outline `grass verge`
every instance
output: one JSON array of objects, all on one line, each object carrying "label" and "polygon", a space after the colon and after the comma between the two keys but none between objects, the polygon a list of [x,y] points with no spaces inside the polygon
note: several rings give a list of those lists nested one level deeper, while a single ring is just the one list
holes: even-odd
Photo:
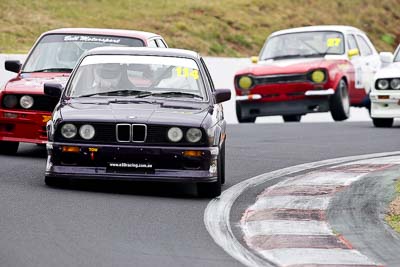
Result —
[{"label": "grass verge", "polygon": [[287,28],[314,25],[350,25],[362,29],[368,34],[379,51],[393,51],[400,41],[400,30],[398,26],[400,5],[400,0],[353,0],[349,1],[339,0],[328,1],[322,0],[244,0],[197,1],[189,0],[154,0],[150,1],[140,0],[70,0],[66,1],[56,0],[20,0],[4,1],[0,2],[0,53],[26,53],[42,32],[52,29],[66,27],[88,27],[134,29],[155,32],[163,35],[170,46],[195,50],[209,56],[250,56],[258,54],[267,36],[274,31]]},{"label": "grass verge", "polygon": [[389,206],[389,210],[388,214],[385,218],[386,222],[396,231],[400,233],[400,179],[399,179],[396,184],[396,191],[398,194],[398,196],[391,202]]}]

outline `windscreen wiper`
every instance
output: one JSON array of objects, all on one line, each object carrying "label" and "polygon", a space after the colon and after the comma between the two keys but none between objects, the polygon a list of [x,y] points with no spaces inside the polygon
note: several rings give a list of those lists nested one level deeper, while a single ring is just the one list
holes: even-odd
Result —
[{"label": "windscreen wiper", "polygon": [[150,93],[150,92],[147,94],[138,95],[137,98],[141,98],[149,96],[166,97],[183,97],[196,98],[203,99],[203,97],[199,95],[195,94],[182,92],[169,91],[167,92],[158,92]]},{"label": "windscreen wiper", "polygon": [[33,71],[25,72],[23,73],[27,73],[44,72],[72,72],[73,69],[71,68],[47,68],[45,69],[35,70]]},{"label": "windscreen wiper", "polygon": [[95,93],[83,95],[78,96],[80,97],[84,97],[99,96],[139,96],[143,94],[145,95],[152,92],[144,91],[140,90],[120,89],[121,90],[116,90],[104,92]]}]

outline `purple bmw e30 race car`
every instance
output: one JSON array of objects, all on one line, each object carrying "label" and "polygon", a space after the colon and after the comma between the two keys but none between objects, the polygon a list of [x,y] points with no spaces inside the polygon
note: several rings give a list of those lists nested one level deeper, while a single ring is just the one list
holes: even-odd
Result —
[{"label": "purple bmw e30 race car", "polygon": [[231,91],[224,89],[216,90],[202,57],[197,52],[175,49],[129,48],[108,48],[92,49],[81,57],[65,87],[59,84],[45,84],[44,89],[46,96],[61,97],[47,126],[48,138],[47,148],[48,156],[45,177],[46,185],[56,185],[63,179],[90,179],[160,181],[196,183],[198,194],[204,197],[214,197],[220,195],[225,178],[225,154],[226,124],[221,103],[231,98]]}]

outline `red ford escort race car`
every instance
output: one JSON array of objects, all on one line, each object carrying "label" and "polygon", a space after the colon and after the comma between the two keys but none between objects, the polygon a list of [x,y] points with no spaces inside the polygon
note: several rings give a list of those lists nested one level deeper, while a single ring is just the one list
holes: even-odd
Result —
[{"label": "red ford escort race car", "polygon": [[167,47],[166,43],[162,37],[156,34],[138,31],[101,29],[70,28],[72,29],[60,29],[47,32],[41,35],[31,50],[23,66],[19,61],[5,61],[5,69],[19,74],[14,79],[10,80],[0,92],[0,154],[16,154],[20,142],[43,144],[47,142],[46,127],[47,121],[51,118],[51,114],[59,99],[44,95],[43,85],[47,82],[57,82],[65,85],[71,72],[79,58],[84,52],[93,48],[102,46],[149,47]]},{"label": "red ford escort race car", "polygon": [[258,64],[240,71],[235,75],[234,82],[236,93],[236,114],[239,122],[254,122],[258,116],[282,115],[285,122],[300,121],[302,115],[309,113],[330,111],[334,121],[346,120],[349,116],[350,105],[369,108],[369,101],[368,94],[374,73],[379,69],[381,64],[379,55],[365,33],[353,27],[345,26],[312,26],[278,31],[269,36],[258,58]]}]

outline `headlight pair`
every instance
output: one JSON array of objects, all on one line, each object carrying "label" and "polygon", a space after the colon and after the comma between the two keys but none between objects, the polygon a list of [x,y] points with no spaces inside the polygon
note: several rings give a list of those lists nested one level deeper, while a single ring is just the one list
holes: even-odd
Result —
[{"label": "headlight pair", "polygon": [[398,78],[395,78],[391,79],[381,79],[377,80],[376,85],[376,89],[381,90],[387,90],[391,89],[396,90],[400,90],[400,79]]},{"label": "headlight pair", "polygon": [[[18,97],[15,95],[6,95],[3,100],[3,105],[7,108],[16,108],[16,107],[18,103]],[[19,99],[19,103],[22,108],[26,109],[30,109],[34,104],[34,100],[32,96],[26,95],[24,95]]]},{"label": "headlight pair", "polygon": [[[78,129],[74,124],[69,123],[65,124],[61,127],[61,133],[64,138],[70,139],[74,138],[77,134],[78,133]],[[80,137],[86,140],[88,140],[92,139],[95,135],[95,130],[93,126],[88,124],[86,124],[79,127],[79,133]]]},{"label": "headlight pair", "polygon": [[[202,132],[200,129],[196,128],[191,128],[186,131],[186,132],[185,136],[187,141],[191,143],[196,143],[200,141],[202,137]],[[181,141],[183,138],[184,134],[182,129],[178,127],[173,127],[168,130],[167,135],[168,139],[172,142],[176,143]]]}]

